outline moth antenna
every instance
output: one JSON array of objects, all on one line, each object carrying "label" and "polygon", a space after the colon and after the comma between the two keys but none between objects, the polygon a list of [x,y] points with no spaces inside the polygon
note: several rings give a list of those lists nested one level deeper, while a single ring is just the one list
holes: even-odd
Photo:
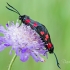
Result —
[{"label": "moth antenna", "polygon": [[53,52],[56,59],[57,65],[60,69],[61,69],[59,65],[60,65],[57,58],[56,54]]},{"label": "moth antenna", "polygon": [[[9,3],[7,3],[8,6],[11,7],[12,9],[8,8],[8,7],[5,7],[10,10],[12,11],[15,12],[20,15],[20,13],[13,7]],[[14,9],[13,11],[12,9]],[[14,11],[15,10],[15,11]]]},{"label": "moth antenna", "polygon": [[20,14],[15,11],[11,9],[6,6],[7,9],[16,13],[18,14]]}]

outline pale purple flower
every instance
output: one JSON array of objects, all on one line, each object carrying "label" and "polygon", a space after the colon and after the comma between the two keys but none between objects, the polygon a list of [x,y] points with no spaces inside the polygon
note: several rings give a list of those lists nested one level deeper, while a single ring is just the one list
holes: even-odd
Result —
[{"label": "pale purple flower", "polygon": [[44,58],[43,60],[42,56],[46,56],[45,52],[46,52],[48,51],[44,49],[44,43],[41,39],[39,35],[38,36],[37,31],[36,33],[34,29],[33,31],[30,26],[26,26],[26,25],[22,23],[22,24],[20,27],[18,21],[15,25],[14,22],[10,22],[9,24],[6,24],[6,28],[5,28],[2,26],[0,26],[0,33],[5,34],[2,36],[0,36],[0,51],[1,51],[7,47],[10,47],[11,45],[12,49],[10,50],[14,50],[16,54],[16,55],[20,57],[20,60],[24,62],[28,60],[29,56],[32,56],[35,61],[38,62],[39,61],[44,62]]}]

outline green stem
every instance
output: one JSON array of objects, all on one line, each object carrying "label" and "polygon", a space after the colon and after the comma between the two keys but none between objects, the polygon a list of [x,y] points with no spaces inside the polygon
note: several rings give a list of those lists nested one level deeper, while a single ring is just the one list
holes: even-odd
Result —
[{"label": "green stem", "polygon": [[11,68],[17,56],[16,54],[15,54],[12,59],[9,65],[8,70],[11,70]]}]

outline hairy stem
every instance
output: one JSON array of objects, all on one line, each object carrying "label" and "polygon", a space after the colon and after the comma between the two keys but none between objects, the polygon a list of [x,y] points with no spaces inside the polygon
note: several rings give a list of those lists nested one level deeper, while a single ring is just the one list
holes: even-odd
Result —
[{"label": "hairy stem", "polygon": [[9,65],[8,70],[11,70],[13,64],[17,56],[16,54],[15,54],[12,59]]}]

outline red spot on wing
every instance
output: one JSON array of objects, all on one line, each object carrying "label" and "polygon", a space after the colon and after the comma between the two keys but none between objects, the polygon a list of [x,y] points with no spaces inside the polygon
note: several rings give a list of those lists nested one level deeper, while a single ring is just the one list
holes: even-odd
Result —
[{"label": "red spot on wing", "polygon": [[37,27],[38,25],[35,21],[33,24],[34,27]]},{"label": "red spot on wing", "polygon": [[45,37],[46,42],[49,38],[49,35],[47,33],[45,36]]},{"label": "red spot on wing", "polygon": [[44,31],[40,31],[40,34],[43,35],[44,35]]},{"label": "red spot on wing", "polygon": [[25,22],[25,23],[29,24],[27,23],[30,23],[30,19],[26,19]]},{"label": "red spot on wing", "polygon": [[50,43],[47,44],[48,49],[52,48],[52,44]]}]

